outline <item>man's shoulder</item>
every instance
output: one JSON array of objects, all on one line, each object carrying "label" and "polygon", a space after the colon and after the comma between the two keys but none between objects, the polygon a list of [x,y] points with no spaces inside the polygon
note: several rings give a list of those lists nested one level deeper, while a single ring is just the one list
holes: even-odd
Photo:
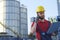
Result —
[{"label": "man's shoulder", "polygon": [[50,22],[51,23],[50,21],[45,19],[46,22]]}]

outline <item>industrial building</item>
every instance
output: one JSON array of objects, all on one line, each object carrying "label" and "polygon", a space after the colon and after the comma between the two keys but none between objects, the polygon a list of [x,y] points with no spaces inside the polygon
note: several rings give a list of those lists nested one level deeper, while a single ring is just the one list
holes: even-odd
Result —
[{"label": "industrial building", "polygon": [[[18,36],[21,35],[21,37],[27,37],[28,33],[27,20],[28,22],[27,17],[27,8],[23,7],[25,6],[20,6],[20,1],[14,0],[0,0],[0,6],[1,4],[0,9],[0,21],[3,25],[2,27],[2,25],[0,25],[0,29],[1,31],[0,32],[6,32],[8,36],[9,35],[16,37],[17,37],[18,34]],[[6,27],[4,28],[3,26],[8,26],[7,27],[6,29]]]}]

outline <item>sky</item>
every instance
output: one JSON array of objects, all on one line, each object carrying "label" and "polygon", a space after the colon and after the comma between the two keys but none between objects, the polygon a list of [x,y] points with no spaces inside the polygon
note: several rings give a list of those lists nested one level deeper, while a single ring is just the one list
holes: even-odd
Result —
[{"label": "sky", "polygon": [[28,35],[30,33],[31,21],[31,17],[36,17],[36,10],[37,6],[41,6],[40,5],[44,6],[45,10],[45,18],[48,19],[48,17],[56,17],[58,14],[57,1],[58,0],[20,0],[20,3],[25,5],[27,9],[27,12],[28,16],[27,14],[28,22]]}]

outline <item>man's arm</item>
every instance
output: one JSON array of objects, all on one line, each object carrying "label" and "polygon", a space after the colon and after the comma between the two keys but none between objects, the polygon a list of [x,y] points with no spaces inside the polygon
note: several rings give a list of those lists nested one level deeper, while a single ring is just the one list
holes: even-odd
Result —
[{"label": "man's arm", "polygon": [[35,31],[36,33],[36,23],[34,22],[32,22],[31,29],[29,36],[32,36]]},{"label": "man's arm", "polygon": [[35,22],[31,23],[34,25],[31,25],[31,33],[37,32],[36,31],[36,23]]}]

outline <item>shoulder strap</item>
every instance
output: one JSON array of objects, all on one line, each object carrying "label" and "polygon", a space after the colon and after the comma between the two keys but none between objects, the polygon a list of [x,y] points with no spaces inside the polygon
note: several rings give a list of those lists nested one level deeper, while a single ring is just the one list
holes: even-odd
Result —
[{"label": "shoulder strap", "polygon": [[51,24],[50,20],[49,22],[48,20],[48,26],[49,24],[48,29],[49,29]]},{"label": "shoulder strap", "polygon": [[37,23],[38,31],[38,32],[42,33],[43,32]]}]

